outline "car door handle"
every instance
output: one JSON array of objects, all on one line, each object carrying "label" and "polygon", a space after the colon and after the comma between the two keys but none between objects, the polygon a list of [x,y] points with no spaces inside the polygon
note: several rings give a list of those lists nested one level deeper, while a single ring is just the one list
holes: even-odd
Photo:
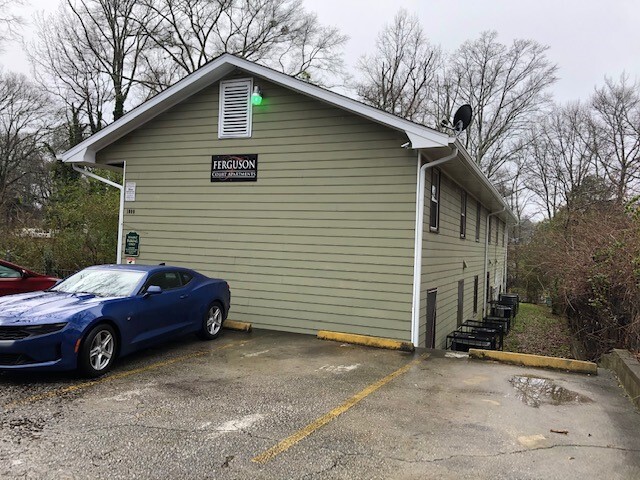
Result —
[{"label": "car door handle", "polygon": [[181,299],[185,299],[189,297],[189,295],[188,294],[184,294],[179,297]]}]

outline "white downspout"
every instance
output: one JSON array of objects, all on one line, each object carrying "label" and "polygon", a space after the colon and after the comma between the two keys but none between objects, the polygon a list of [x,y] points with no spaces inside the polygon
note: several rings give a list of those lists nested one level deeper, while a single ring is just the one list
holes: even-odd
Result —
[{"label": "white downspout", "polygon": [[77,167],[76,165],[72,165],[73,170],[83,175],[97,180],[116,188],[120,190],[119,215],[118,227],[117,254],[116,264],[122,264],[122,249],[123,237],[124,215],[125,192],[124,183],[125,185],[126,165],[126,160],[123,164],[123,174],[122,185],[116,183],[112,181],[97,175],[85,169]]},{"label": "white downspout", "polygon": [[484,270],[483,272],[485,288],[484,291],[484,302],[483,315],[486,315],[487,311],[487,300],[489,289],[489,283],[487,280],[488,256],[489,229],[489,224],[491,216],[497,215],[506,211],[506,205],[502,210],[487,214],[485,233],[485,247],[484,266]]},{"label": "white downspout", "polygon": [[419,340],[420,293],[421,289],[422,259],[423,228],[424,218],[424,203],[426,170],[451,160],[457,156],[458,148],[454,146],[452,153],[444,157],[434,161],[420,165],[422,152],[418,151],[418,164],[416,210],[416,226],[414,252],[414,269],[413,292],[412,313],[411,340],[414,346],[418,346]]},{"label": "white downspout", "polygon": [[505,249],[504,256],[504,260],[503,283],[503,289],[504,293],[507,293],[507,276],[508,268],[507,270],[508,254],[508,243],[509,239],[508,232],[508,225],[505,221],[504,241]]}]

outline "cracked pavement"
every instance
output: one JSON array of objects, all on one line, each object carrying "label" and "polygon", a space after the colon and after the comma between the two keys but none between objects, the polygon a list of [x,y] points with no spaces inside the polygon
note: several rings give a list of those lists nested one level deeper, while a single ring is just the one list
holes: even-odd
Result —
[{"label": "cracked pavement", "polygon": [[[310,336],[259,331],[250,334],[227,331],[218,341],[205,343],[189,337],[122,359],[108,378],[78,389],[67,388],[84,382],[70,374],[0,374],[0,478],[42,479],[128,478],[261,479],[484,479],[564,479],[581,478],[640,479],[640,416],[611,373],[602,369],[594,377],[446,357],[436,351],[341,414],[265,463],[254,463],[252,459],[344,403],[348,399],[421,355],[322,342]],[[546,389],[526,393],[542,401],[535,407],[526,403],[511,381],[521,375],[540,378]],[[552,394],[563,389],[562,402]]]}]

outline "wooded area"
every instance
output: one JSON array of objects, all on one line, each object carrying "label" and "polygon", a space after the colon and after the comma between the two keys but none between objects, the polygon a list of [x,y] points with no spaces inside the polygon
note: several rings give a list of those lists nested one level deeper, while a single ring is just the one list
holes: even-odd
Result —
[{"label": "wooded area", "polygon": [[[62,0],[57,13],[36,19],[36,37],[24,47],[34,69],[32,78],[0,70],[0,253],[35,269],[59,274],[91,264],[115,261],[118,191],[82,177],[54,160],[57,155],[226,51],[325,87],[343,86],[361,101],[438,130],[460,104],[470,103],[474,110],[473,124],[460,138],[485,174],[501,189],[520,221],[511,230],[509,286],[534,301],[550,295],[557,311],[565,312],[594,357],[614,346],[640,349],[640,266],[638,179],[640,171],[640,84],[629,75],[609,79],[606,71],[590,98],[567,104],[556,104],[549,90],[557,79],[558,67],[548,57],[548,47],[528,38],[502,44],[497,32],[485,32],[449,52],[431,43],[417,17],[403,10],[379,33],[375,46],[361,58],[356,71],[348,72],[342,59],[347,37],[336,28],[320,24],[316,15],[305,10],[303,0]],[[19,1],[0,0],[0,45],[16,37],[20,26]],[[33,230],[50,233],[50,238],[34,238]]]}]

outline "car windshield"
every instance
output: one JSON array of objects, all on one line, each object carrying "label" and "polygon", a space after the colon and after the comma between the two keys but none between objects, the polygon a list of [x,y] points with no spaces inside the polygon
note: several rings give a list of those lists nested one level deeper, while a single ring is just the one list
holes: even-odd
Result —
[{"label": "car windshield", "polygon": [[108,269],[85,269],[71,276],[50,290],[67,293],[85,293],[108,297],[119,297],[131,295],[138,284],[145,275],[145,272]]}]

